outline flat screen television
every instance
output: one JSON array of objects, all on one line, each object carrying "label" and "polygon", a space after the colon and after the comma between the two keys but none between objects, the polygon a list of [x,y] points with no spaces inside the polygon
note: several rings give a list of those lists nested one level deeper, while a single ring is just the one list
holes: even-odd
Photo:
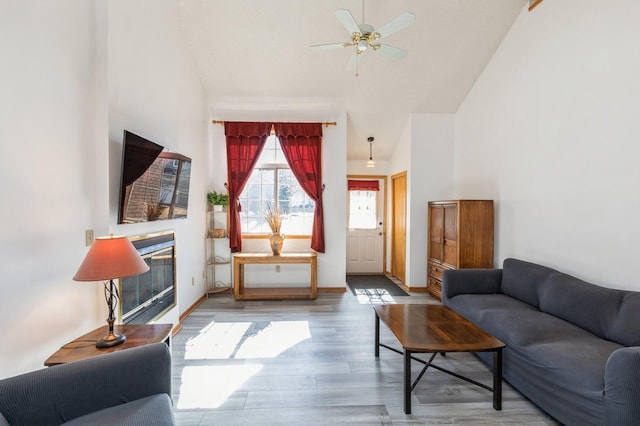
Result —
[{"label": "flat screen television", "polygon": [[181,218],[187,217],[191,165],[191,158],[168,150],[162,146],[130,132],[124,130],[122,172],[118,216],[118,224],[134,223]]}]

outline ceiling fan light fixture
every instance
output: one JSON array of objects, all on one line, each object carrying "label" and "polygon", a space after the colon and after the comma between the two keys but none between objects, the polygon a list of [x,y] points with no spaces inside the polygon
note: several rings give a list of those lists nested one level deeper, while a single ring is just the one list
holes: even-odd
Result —
[{"label": "ceiling fan light fixture", "polygon": [[386,37],[407,27],[415,21],[415,15],[409,12],[406,12],[395,19],[389,22],[376,30],[373,26],[365,23],[364,10],[364,0],[362,0],[363,4],[362,9],[362,23],[358,24],[350,11],[346,9],[338,9],[334,12],[336,17],[349,33],[351,37],[348,42],[323,44],[309,46],[313,49],[320,50],[344,47],[346,48],[355,47],[355,51],[347,66],[347,70],[351,71],[354,63],[356,66],[356,76],[358,76],[357,65],[357,59],[359,55],[368,50],[378,51],[382,54],[400,59],[406,57],[408,52],[403,49],[377,43],[378,40]]}]

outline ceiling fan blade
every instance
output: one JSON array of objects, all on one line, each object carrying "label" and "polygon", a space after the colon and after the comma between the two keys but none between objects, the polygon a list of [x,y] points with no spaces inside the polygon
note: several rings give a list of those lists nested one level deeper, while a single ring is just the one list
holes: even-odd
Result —
[{"label": "ceiling fan blade", "polygon": [[350,11],[346,9],[338,9],[335,11],[335,15],[337,18],[347,30],[351,34],[356,33],[360,33],[360,29],[356,21]]},{"label": "ceiling fan blade", "polygon": [[380,35],[380,39],[386,37],[411,25],[415,20],[415,14],[408,12],[404,13],[381,27],[375,31]]},{"label": "ceiling fan blade", "polygon": [[351,57],[347,65],[346,69],[347,71],[351,71],[355,70],[357,66],[360,59],[360,56],[363,56],[356,53],[354,53]]},{"label": "ceiling fan blade", "polygon": [[380,44],[380,47],[376,50],[382,54],[399,59],[405,58],[408,54],[407,50],[391,46],[384,44]]},{"label": "ceiling fan blade", "polygon": [[312,45],[308,47],[311,49],[318,50],[325,50],[339,48],[345,47],[344,43],[331,43],[329,44]]}]

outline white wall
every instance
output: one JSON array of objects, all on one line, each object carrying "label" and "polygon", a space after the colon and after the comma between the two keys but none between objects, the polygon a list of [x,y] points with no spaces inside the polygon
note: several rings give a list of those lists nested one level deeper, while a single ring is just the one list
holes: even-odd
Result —
[{"label": "white wall", "polygon": [[[0,378],[43,367],[43,361],[65,343],[104,323],[106,308],[100,283],[76,283],[71,279],[88,250],[84,242],[84,230],[93,229],[97,237],[112,232],[130,235],[161,229],[176,228],[179,254],[178,273],[180,307],[169,315],[171,322],[177,322],[178,312],[193,303],[205,291],[202,279],[205,193],[209,166],[206,151],[207,114],[203,92],[182,40],[176,2],[168,0],[155,2],[152,9],[143,1],[110,1],[62,0],[54,2],[28,1],[3,2],[0,7],[0,49],[4,57],[0,71],[0,155],[5,161],[0,171],[2,208],[0,212],[3,280],[0,284],[0,320],[5,326],[0,334]],[[121,157],[122,132],[125,127],[193,158],[189,219],[158,224],[115,226]],[[192,275],[197,283],[191,286]]]},{"label": "white wall", "polygon": [[362,176],[369,175],[389,175],[389,161],[377,160],[375,157],[375,151],[374,153],[374,161],[375,165],[372,169],[366,166],[367,160],[351,160],[347,161],[347,175],[358,175]]},{"label": "white wall", "polygon": [[[181,28],[179,4],[172,0],[155,1],[152,8],[147,0],[114,0],[109,2],[109,43],[108,66],[109,74],[110,212],[111,232],[130,236],[165,230],[175,230],[176,238],[178,307],[157,321],[178,324],[179,316],[204,294],[204,244],[207,183],[211,161],[207,144],[209,121],[206,99],[197,70],[188,50]],[[125,129],[157,143],[167,148],[192,158],[188,217],[183,219],[136,224],[116,225],[122,156],[122,137]]]},{"label": "white wall", "polygon": [[0,171],[2,208],[0,212],[1,235],[0,253],[3,275],[0,285],[0,321],[3,325],[0,341],[0,378],[43,367],[44,360],[66,342],[95,327],[106,315],[101,309],[98,284],[73,282],[72,278],[85,254],[84,230],[91,228],[106,230],[107,226],[98,210],[96,188],[104,186],[107,179],[99,173],[105,168],[99,164],[107,154],[106,135],[96,137],[96,129],[104,126],[98,103],[105,91],[98,80],[96,46],[104,43],[104,35],[96,24],[95,3],[82,0],[62,0],[54,3],[37,1],[3,2],[0,11],[0,50],[3,56],[0,71],[0,156],[4,161]]},{"label": "white wall", "polygon": [[640,229],[640,170],[638,166],[640,125],[638,102],[640,98],[640,24],[640,2],[632,0],[565,0],[544,2],[530,13],[523,11],[462,105],[456,116],[455,185],[457,197],[483,197],[496,199],[496,266],[506,257],[517,257],[545,264],[604,286],[640,290],[636,267]]},{"label": "white wall", "polygon": [[433,200],[450,199],[453,195],[454,125],[454,114],[415,113],[410,116],[392,155],[391,164],[391,175],[407,171],[407,200],[405,285],[413,288],[426,288],[427,230],[427,202]]},{"label": "white wall", "polygon": [[413,114],[411,121],[411,172],[408,176],[407,262],[407,283],[411,288],[426,287],[427,231],[427,201],[451,199],[453,195],[454,139],[454,114]]}]

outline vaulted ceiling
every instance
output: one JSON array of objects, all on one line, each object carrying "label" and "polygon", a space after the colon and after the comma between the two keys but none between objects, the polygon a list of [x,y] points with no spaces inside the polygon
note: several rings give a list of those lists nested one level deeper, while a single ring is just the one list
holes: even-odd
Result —
[{"label": "vaulted ceiling", "polygon": [[409,50],[407,58],[397,59],[369,50],[360,55],[359,75],[345,69],[355,48],[342,48],[318,51],[309,49],[310,45],[348,41],[350,35],[334,14],[336,9],[349,9],[358,23],[362,24],[363,0],[181,0],[181,19],[187,42],[197,64],[213,115],[222,120],[288,119],[287,113],[319,120],[330,119],[336,109],[347,111],[347,152],[349,160],[365,160],[370,152],[367,137],[374,136],[374,158],[388,159],[411,113],[450,113],[455,112],[518,15],[525,10],[527,0],[364,0],[364,22],[378,28],[407,11],[417,15],[414,24],[386,38],[383,43]]}]

